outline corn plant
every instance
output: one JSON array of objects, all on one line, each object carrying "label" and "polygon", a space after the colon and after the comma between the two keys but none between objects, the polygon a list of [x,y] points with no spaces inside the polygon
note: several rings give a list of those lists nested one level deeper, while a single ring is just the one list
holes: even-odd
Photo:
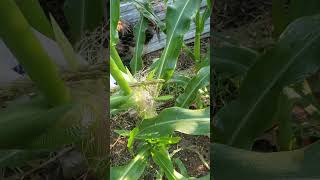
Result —
[{"label": "corn plant", "polygon": [[[110,60],[110,70],[112,77],[118,82],[118,87],[111,89],[113,93],[110,100],[110,106],[111,114],[114,115],[121,111],[131,108],[136,110],[140,120],[137,124],[135,128],[130,131],[121,130],[117,132],[122,136],[128,137],[128,142],[127,146],[129,150],[134,157],[127,165],[116,167],[111,167],[111,175],[110,179],[120,180],[125,179],[139,179],[148,165],[151,159],[159,168],[157,179],[161,179],[166,176],[169,179],[197,179],[188,176],[186,173],[181,174],[175,170],[175,165],[168,150],[170,146],[179,142],[181,138],[174,135],[174,132],[179,132],[191,135],[209,135],[210,112],[208,107],[203,109],[193,110],[188,109],[191,104],[196,100],[200,90],[208,86],[210,73],[209,66],[205,66],[199,70],[195,76],[191,78],[174,75],[177,62],[184,43],[183,36],[188,30],[191,22],[195,17],[200,7],[200,1],[186,0],[188,1],[176,1],[167,7],[165,22],[160,21],[153,11],[152,7],[147,0],[136,0],[132,1],[140,13],[140,19],[134,29],[136,44],[133,58],[130,64],[131,68],[131,72],[123,65],[115,47],[118,41],[117,31],[116,27],[118,23],[120,15],[120,0],[111,1],[110,40],[111,55]],[[148,69],[147,74],[139,78],[143,64],[143,60],[142,55],[147,19],[157,25],[159,29],[167,35],[166,44],[160,57]],[[178,82],[179,78],[185,88],[184,92],[177,98],[175,106],[167,108],[158,113],[156,110],[156,104],[158,100],[172,99],[167,96],[159,96],[164,85],[174,82]],[[198,179],[210,179],[208,175]],[[139,145],[134,147],[134,142]]]},{"label": "corn plant", "polygon": [[[106,99],[103,98],[105,91],[103,81],[99,78],[96,80],[85,80],[73,83],[67,85],[62,79],[63,76],[61,68],[57,66],[56,59],[53,59],[44,47],[39,35],[55,40],[63,55],[68,71],[77,74],[80,70],[84,70],[89,67],[84,67],[76,53],[73,46],[60,28],[52,15],[46,16],[40,6],[38,1],[4,0],[0,2],[0,37],[16,58],[32,81],[40,92],[36,92],[36,96],[23,101],[13,100],[6,108],[1,110],[0,115],[0,142],[1,154],[0,167],[22,166],[30,159],[36,158],[37,154],[41,154],[42,150],[46,152],[55,150],[69,144],[75,144],[83,150],[86,154],[103,158],[106,152],[105,148],[106,138],[104,112],[106,107],[103,105]],[[87,15],[83,13],[79,21],[87,22],[83,18]],[[96,22],[94,17],[90,23],[94,23],[101,20],[99,15]],[[102,179],[105,173],[98,172]],[[87,28],[93,28],[93,24],[89,24]],[[81,26],[82,30],[87,29]],[[79,36],[76,32],[75,37]]]},{"label": "corn plant", "polygon": [[[316,179],[320,177],[317,166],[319,159],[319,141],[313,144],[299,149],[294,146],[292,112],[293,105],[298,101],[302,101],[305,105],[315,107],[314,111],[310,112],[314,118],[317,118],[319,103],[312,98],[312,92],[309,87],[306,78],[315,73],[319,70],[320,64],[319,58],[320,42],[320,15],[314,15],[312,16],[305,16],[298,18],[289,24],[281,34],[274,47],[268,50],[264,53],[258,53],[253,50],[247,48],[232,46],[214,48],[213,64],[219,73],[226,73],[230,76],[238,76],[242,77],[238,98],[221,108],[214,117],[213,122],[213,142],[212,147],[213,159],[213,177],[217,179],[259,179],[263,180],[282,179]],[[267,153],[251,152],[254,141],[262,135],[269,129],[276,126],[279,130],[277,142],[280,152]],[[234,173],[230,173],[231,169]]]}]

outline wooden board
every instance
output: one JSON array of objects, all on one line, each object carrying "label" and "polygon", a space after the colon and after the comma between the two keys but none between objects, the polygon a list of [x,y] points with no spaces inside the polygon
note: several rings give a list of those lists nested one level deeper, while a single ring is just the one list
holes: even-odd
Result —
[{"label": "wooden board", "polygon": [[[129,2],[125,2],[127,3],[121,3],[120,8],[121,14],[121,18],[131,23],[135,24],[139,21],[140,15],[133,4]],[[166,35],[163,33],[160,34],[160,39],[155,35],[149,43],[145,46],[144,53],[147,54],[164,48],[166,43]],[[194,41],[195,33],[195,27],[196,29],[194,22],[192,22],[190,26],[190,27],[189,31],[185,34],[184,39],[186,43],[189,43]],[[161,20],[165,20],[165,7],[163,3],[159,3],[153,7],[156,14]],[[210,17],[205,23],[204,31],[203,32],[201,38],[205,38],[210,36]],[[206,6],[206,0],[202,0],[201,5],[201,12],[203,12]],[[167,3],[172,4],[172,0]]]}]

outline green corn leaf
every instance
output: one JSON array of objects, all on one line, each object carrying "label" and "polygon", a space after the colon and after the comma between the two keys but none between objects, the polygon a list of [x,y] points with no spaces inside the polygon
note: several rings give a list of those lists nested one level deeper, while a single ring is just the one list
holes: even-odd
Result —
[{"label": "green corn leaf", "polygon": [[212,0],[206,0],[206,8],[201,17],[201,23],[200,28],[201,26],[201,31],[199,32],[203,32],[205,24],[205,21],[209,19],[211,15],[213,6]]},{"label": "green corn leaf", "polygon": [[137,180],[143,173],[147,165],[146,159],[147,160],[150,154],[148,148],[144,147],[139,152],[134,158],[135,159],[131,160],[129,164],[123,166],[115,167],[111,167],[110,173],[111,171],[110,179],[115,180]]},{"label": "green corn leaf", "polygon": [[184,93],[179,96],[176,101],[176,106],[186,108],[188,108],[190,104],[194,101],[197,95],[198,90],[209,85],[210,77],[210,67],[208,66],[203,68],[202,68],[195,77],[193,77],[186,87]]},{"label": "green corn leaf", "polygon": [[179,170],[179,173],[180,171],[182,175],[186,177],[189,177],[188,174],[187,170],[183,163],[179,158],[175,158],[174,160],[173,158],[174,163],[178,166]]},{"label": "green corn leaf", "polygon": [[132,103],[131,96],[130,96],[114,95],[110,97],[110,109],[116,109],[120,108],[124,106],[128,106],[132,105],[133,101]]},{"label": "green corn leaf", "polygon": [[24,17],[22,13],[16,5],[14,1],[10,0],[1,0],[0,3],[0,36],[10,50],[14,55],[25,70],[29,76],[35,83],[48,100],[48,101],[52,106],[56,106],[70,102],[70,95],[66,87],[60,77],[58,70],[56,66],[52,60],[48,55],[30,27],[27,21]]},{"label": "green corn leaf", "polygon": [[119,39],[117,28],[120,16],[120,0],[113,0],[111,1],[110,2],[110,46],[114,46],[118,43]]},{"label": "green corn leaf", "polygon": [[278,112],[276,117],[279,123],[279,132],[277,142],[281,151],[288,151],[293,149],[293,138],[294,134],[292,126],[292,120],[293,122],[292,115],[292,111],[294,103],[294,100],[289,98],[288,96],[283,93],[282,92],[279,99]]},{"label": "green corn leaf", "polygon": [[168,101],[174,99],[174,96],[168,95],[164,95],[166,96],[160,96],[153,99],[158,102]]},{"label": "green corn leaf", "polygon": [[130,130],[128,142],[127,145],[127,147],[132,154],[133,154],[133,145],[135,137],[139,131],[139,128],[134,128],[131,132]]},{"label": "green corn leaf", "polygon": [[232,76],[241,75],[245,75],[249,68],[253,65],[254,65],[258,57],[258,53],[250,49],[242,47],[227,45],[229,46],[219,47],[213,47],[212,52],[213,50],[213,60],[212,62],[216,72],[221,73],[228,74]]},{"label": "green corn leaf", "polygon": [[157,80],[160,78],[165,80],[169,80],[173,74],[176,64],[178,58],[183,44],[183,38],[185,33],[189,30],[192,17],[194,16],[197,10],[200,6],[201,1],[189,0],[184,1],[175,1],[174,5],[168,6],[166,16],[171,18],[166,18],[166,36],[167,34],[166,46],[160,58],[160,62],[157,68],[156,75]]},{"label": "green corn leaf", "polygon": [[132,2],[136,7],[139,12],[146,18],[150,21],[152,22],[156,25],[162,30],[160,31],[165,31],[165,25],[161,20],[155,13],[152,8],[150,2],[147,0],[132,0]]},{"label": "green corn leaf", "polygon": [[153,161],[163,170],[165,174],[168,179],[168,180],[172,180],[181,179],[181,177],[177,177],[177,173],[176,175],[175,172],[172,161],[171,160],[170,156],[168,152],[164,146],[160,146],[160,147],[155,148],[151,150],[151,153]]},{"label": "green corn leaf", "polygon": [[238,147],[249,148],[256,137],[262,134],[264,130],[268,129],[272,124],[272,119],[276,109],[276,102],[283,87],[301,81],[310,74],[314,73],[319,69],[320,63],[318,58],[320,55],[320,16],[313,16],[301,18],[292,23],[281,36],[275,48],[268,52],[263,56],[258,61],[248,72],[246,77],[241,85],[239,98],[221,109],[215,117],[215,126],[224,133],[225,140],[215,139],[215,142],[219,142]]},{"label": "green corn leaf", "polygon": [[103,139],[107,137],[105,122],[105,110],[107,107],[106,101],[105,84],[100,80],[82,80],[72,85],[71,92],[74,104],[74,106],[64,115],[63,119],[53,126],[40,136],[36,137],[27,147],[35,149],[52,149],[61,147],[65,145],[82,143],[80,144],[84,153],[90,152],[90,155],[87,155],[88,157],[97,152],[102,157],[102,153],[106,151],[105,147],[107,142]]},{"label": "green corn leaf", "polygon": [[52,24],[53,30],[55,37],[57,43],[58,43],[62,50],[65,58],[69,66],[70,70],[75,72],[76,71],[79,69],[80,65],[75,52],[72,46],[69,41],[65,36],[63,32],[60,28],[58,24],[52,15],[50,13],[50,17]]},{"label": "green corn leaf", "polygon": [[145,33],[147,29],[148,25],[147,19],[145,18],[141,15],[139,22],[135,25],[134,31],[135,41],[136,44],[133,56],[133,58],[130,63],[131,69],[133,74],[137,73],[142,67],[143,63],[142,56],[144,46],[146,35]]},{"label": "green corn leaf", "polygon": [[115,130],[113,131],[119,135],[119,136],[128,137],[130,136],[130,131],[126,130]]},{"label": "green corn leaf", "polygon": [[38,31],[45,35],[49,38],[54,39],[54,36],[50,22],[46,16],[43,10],[40,5],[39,1],[37,0],[15,0],[16,3],[26,19],[27,19],[28,23]]},{"label": "green corn leaf", "polygon": [[12,105],[5,109],[0,112],[0,148],[25,148],[25,146],[36,138],[44,133],[62,119],[65,114],[72,106],[69,104],[53,108],[49,108],[45,100],[39,97],[27,102]]},{"label": "green corn leaf", "polygon": [[190,82],[191,78],[187,77],[188,76],[182,75],[174,74],[172,78],[168,81],[166,82],[169,83],[176,83],[180,85],[185,88],[188,84]]},{"label": "green corn leaf", "polygon": [[213,174],[213,178],[219,180],[219,179],[230,180],[236,179],[257,180],[278,180],[282,179],[299,180],[315,180],[320,178],[318,165],[320,160],[320,145],[319,142],[299,150],[281,152],[267,153],[253,152],[235,148],[220,144],[213,144],[210,148],[212,152],[214,160],[212,166],[214,170]]},{"label": "green corn leaf", "polygon": [[149,134],[155,134],[155,136],[166,136],[171,134],[176,131],[187,134],[194,135],[206,135],[210,133],[210,114],[209,109],[194,110],[190,110],[177,107],[171,107],[173,108],[168,108],[164,110],[156,117],[152,119],[146,119],[142,122],[140,126],[139,125],[140,131],[137,136],[146,136]]},{"label": "green corn leaf", "polygon": [[128,83],[125,78],[124,78],[122,73],[116,64],[112,57],[110,59],[110,72],[111,74],[117,82],[122,90],[124,91],[124,95],[130,95],[132,91],[131,88],[130,88]]},{"label": "green corn leaf", "polygon": [[66,0],[64,6],[64,13],[68,22],[70,29],[74,42],[77,42],[83,36],[86,31],[92,31],[99,26],[103,22],[103,18],[104,14],[103,9],[104,5],[103,0]]}]

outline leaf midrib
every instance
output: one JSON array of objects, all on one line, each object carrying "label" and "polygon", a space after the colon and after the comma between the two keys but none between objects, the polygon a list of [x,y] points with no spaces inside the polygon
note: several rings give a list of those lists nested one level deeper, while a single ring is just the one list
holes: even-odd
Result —
[{"label": "leaf midrib", "polygon": [[146,148],[141,154],[141,157],[138,157],[140,158],[135,157],[133,162],[129,164],[128,169],[127,167],[124,173],[123,171],[123,175],[118,179],[121,180],[127,180],[125,179],[127,175],[135,164],[141,159],[142,156],[143,158],[144,156],[147,151]]},{"label": "leaf midrib", "polygon": [[135,52],[135,56],[134,69],[135,73],[137,71],[138,61],[138,56],[139,46],[140,48],[139,43],[140,45],[141,32],[142,26],[144,22],[144,18],[141,14],[141,21],[139,27],[137,42],[137,46]]},{"label": "leaf midrib", "polygon": [[185,9],[191,0],[188,0],[188,1],[183,8],[180,14],[179,13],[178,21],[176,22],[171,35],[170,36],[168,45],[167,45],[162,59],[163,59],[160,63],[160,68],[159,72],[157,76],[157,78],[161,78],[160,77],[162,73],[163,67],[166,60],[166,57],[168,53],[168,48],[172,41],[173,36],[175,33],[173,32],[175,32],[178,25],[181,19],[182,15],[185,11]]},{"label": "leaf midrib", "polygon": [[182,119],[182,118],[177,119],[163,122],[157,123],[156,123],[145,128],[141,130],[139,134],[144,134],[142,133],[148,129],[158,126],[163,126],[161,125],[169,124],[173,122],[191,121],[202,122],[206,122],[208,118],[209,119],[211,118],[205,117],[201,117],[199,118],[191,118],[185,119],[187,118]]},{"label": "leaf midrib", "polygon": [[181,107],[184,107],[186,103],[189,99],[190,97],[197,88],[198,90],[198,86],[202,83],[203,80],[209,76],[209,74],[206,75],[202,78],[200,80],[196,85],[195,87],[194,85],[194,89],[193,87],[191,93],[189,93],[181,105]]},{"label": "leaf midrib", "polygon": [[[289,62],[275,77],[272,81],[271,80],[270,86],[267,86],[261,95],[262,96],[259,96],[257,101],[253,104],[252,108],[250,108],[247,114],[241,120],[239,125],[234,132],[231,137],[227,144],[231,146],[234,142],[236,138],[236,137],[239,133],[250,117],[252,113],[253,113],[255,108],[263,99],[267,94],[274,86],[280,78],[288,69],[295,61],[298,56],[306,49],[314,43],[320,36],[320,34],[319,33],[316,37],[311,40],[299,51],[297,53]],[[313,33],[312,31],[310,34]]]}]

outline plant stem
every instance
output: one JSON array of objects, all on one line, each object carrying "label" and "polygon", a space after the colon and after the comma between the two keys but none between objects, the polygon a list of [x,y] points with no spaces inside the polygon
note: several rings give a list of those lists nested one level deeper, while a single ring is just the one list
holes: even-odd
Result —
[{"label": "plant stem", "polygon": [[195,35],[194,50],[194,54],[195,60],[196,62],[200,62],[201,46],[201,20],[200,11],[199,9],[196,15],[196,30]]},{"label": "plant stem", "polygon": [[70,101],[70,96],[69,92],[67,88],[64,84],[60,77],[56,66],[50,58],[44,49],[41,44],[33,33],[31,27],[13,0],[0,0],[0,36],[8,47],[18,60],[26,71],[30,77],[45,96],[51,105],[56,106],[66,103]]},{"label": "plant stem", "polygon": [[112,57],[110,57],[110,72],[113,77],[117,82],[122,90],[124,91],[124,95],[130,95],[132,91],[130,87],[129,86],[128,82],[126,81],[122,75],[120,70],[116,64]]},{"label": "plant stem", "polygon": [[122,62],[122,61],[114,45],[113,47],[111,44],[110,49],[111,56],[114,60],[114,61],[117,66],[122,72],[126,72],[126,69]]}]

